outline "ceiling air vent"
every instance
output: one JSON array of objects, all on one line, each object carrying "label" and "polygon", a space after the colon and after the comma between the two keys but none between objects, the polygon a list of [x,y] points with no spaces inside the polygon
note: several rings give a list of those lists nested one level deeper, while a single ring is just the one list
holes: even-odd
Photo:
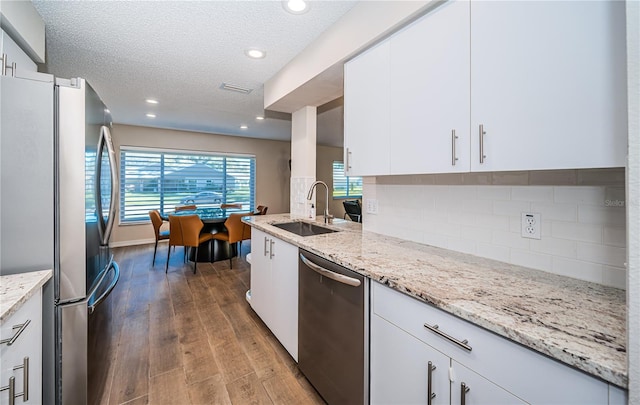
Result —
[{"label": "ceiling air vent", "polygon": [[221,89],[225,90],[232,91],[244,94],[248,94],[254,89],[251,89],[239,86],[234,84],[228,83],[222,83],[220,87]]}]

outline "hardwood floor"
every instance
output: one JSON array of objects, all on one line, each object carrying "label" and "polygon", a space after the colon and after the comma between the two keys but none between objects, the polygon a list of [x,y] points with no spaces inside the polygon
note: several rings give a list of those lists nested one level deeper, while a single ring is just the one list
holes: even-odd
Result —
[{"label": "hardwood floor", "polygon": [[106,362],[102,376],[89,364],[90,381],[93,386],[90,404],[172,404],[325,404],[321,398],[299,370],[295,362],[250,307],[244,298],[250,282],[250,265],[243,258],[234,258],[232,270],[227,259],[213,264],[199,262],[197,274],[193,275],[191,262],[182,263],[183,254],[172,254],[168,275],[164,271],[167,244],[160,244],[155,267],[151,267],[153,245],[118,248],[114,251],[122,275],[119,282],[96,318],[110,319],[109,325],[92,345],[101,351],[100,362]]}]

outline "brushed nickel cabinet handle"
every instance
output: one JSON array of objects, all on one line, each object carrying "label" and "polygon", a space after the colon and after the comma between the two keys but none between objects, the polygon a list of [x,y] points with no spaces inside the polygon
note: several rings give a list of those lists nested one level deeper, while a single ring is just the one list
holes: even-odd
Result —
[{"label": "brushed nickel cabinet handle", "polygon": [[268,237],[264,237],[264,256],[267,256],[268,250],[267,246],[269,242],[269,238]]},{"label": "brushed nickel cabinet handle", "polygon": [[15,397],[16,399],[15,392],[15,377],[11,377],[10,376],[8,385],[0,388],[0,392],[7,390],[8,390],[9,401],[9,405],[15,405]]},{"label": "brushed nickel cabinet handle", "polygon": [[436,367],[430,360],[428,363],[428,374],[427,378],[428,390],[427,405],[432,405],[432,401],[436,396],[435,392],[433,394],[432,374]]},{"label": "brushed nickel cabinet handle", "polygon": [[486,133],[486,131],[484,131],[484,125],[480,123],[479,128],[479,160],[480,164],[483,164],[486,157],[486,156],[484,152],[484,136]]},{"label": "brushed nickel cabinet handle", "polygon": [[273,251],[274,251],[273,247],[275,243],[273,239],[270,242],[269,254],[269,258],[272,259],[275,255]]},{"label": "brushed nickel cabinet handle", "polygon": [[462,382],[461,385],[461,399],[460,403],[461,405],[465,405],[466,403],[466,393],[469,392],[470,388],[467,386],[465,382]]},{"label": "brushed nickel cabinet handle", "polygon": [[11,338],[7,338],[2,340],[0,340],[0,344],[7,344],[7,346],[12,346],[10,345],[14,344],[17,339],[27,327],[30,323],[32,321],[28,320],[21,324],[15,325],[14,324],[13,329],[18,329]]},{"label": "brushed nickel cabinet handle", "polygon": [[472,347],[468,345],[468,340],[461,341],[452,337],[444,332],[442,332],[437,324],[432,326],[425,323],[423,326],[432,332],[446,339],[464,349],[468,351],[472,351]]},{"label": "brushed nickel cabinet handle", "polygon": [[17,370],[22,369],[23,371],[23,392],[15,395],[16,398],[22,396],[23,398],[23,402],[27,402],[29,399],[29,357],[24,357],[22,365],[13,367],[13,370]]},{"label": "brushed nickel cabinet handle", "polygon": [[452,129],[451,134],[452,154],[452,166],[455,166],[458,159],[456,155],[456,139],[458,139],[458,135],[457,137],[455,129]]}]

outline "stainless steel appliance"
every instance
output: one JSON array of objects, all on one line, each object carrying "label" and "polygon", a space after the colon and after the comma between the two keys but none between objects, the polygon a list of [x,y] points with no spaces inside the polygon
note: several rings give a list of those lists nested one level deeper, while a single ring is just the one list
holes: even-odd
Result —
[{"label": "stainless steel appliance", "polygon": [[369,290],[368,279],[361,275],[304,250],[300,250],[299,259],[299,297],[298,354],[299,368],[329,405],[351,404],[367,404],[369,391],[368,380],[369,321],[368,316]]},{"label": "stainless steel appliance", "polygon": [[62,80],[46,74],[14,70],[13,77],[1,76],[1,173],[0,274],[12,274],[50,268],[54,270],[53,282],[45,287],[43,317],[43,404],[87,404],[87,363],[90,314],[108,295],[118,281],[119,272],[108,246],[117,201],[118,181],[114,152],[110,136],[110,114],[98,96],[83,79]]}]

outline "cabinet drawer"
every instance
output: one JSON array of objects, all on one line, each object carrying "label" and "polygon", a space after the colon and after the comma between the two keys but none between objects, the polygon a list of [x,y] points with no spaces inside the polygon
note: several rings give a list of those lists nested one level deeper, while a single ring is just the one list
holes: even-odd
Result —
[{"label": "cabinet drawer", "polygon": [[[470,323],[446,312],[387,287],[374,282],[372,291],[373,301],[373,312],[458,362],[528,402],[537,403],[590,404],[604,404],[608,402],[608,384],[586,374]],[[438,330],[461,342],[467,340],[470,351],[464,349],[459,345],[427,329],[423,324],[438,325]]]}]

